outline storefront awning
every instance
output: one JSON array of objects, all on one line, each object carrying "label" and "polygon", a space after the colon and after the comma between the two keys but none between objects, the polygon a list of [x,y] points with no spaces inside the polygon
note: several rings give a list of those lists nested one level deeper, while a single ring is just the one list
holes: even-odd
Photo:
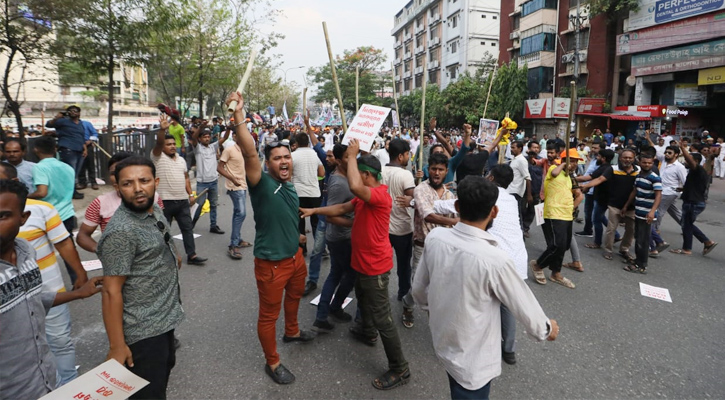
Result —
[{"label": "storefront awning", "polygon": [[618,114],[612,114],[609,116],[613,119],[617,120],[636,121],[651,121],[651,117],[641,116],[624,115]]},{"label": "storefront awning", "polygon": [[579,116],[585,116],[596,117],[609,118],[610,116],[610,114],[602,113],[591,113],[581,112],[577,112],[576,115]]}]

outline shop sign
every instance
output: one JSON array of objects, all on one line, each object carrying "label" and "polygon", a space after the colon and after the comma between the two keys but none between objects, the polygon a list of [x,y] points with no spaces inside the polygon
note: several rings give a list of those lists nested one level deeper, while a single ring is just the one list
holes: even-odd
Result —
[{"label": "shop sign", "polygon": [[631,62],[633,75],[638,76],[658,74],[680,71],[703,69],[712,67],[725,66],[725,39],[717,40],[669,49],[633,55]]},{"label": "shop sign", "polygon": [[719,67],[717,68],[706,69],[698,71],[698,85],[712,85],[725,83],[725,67]]},{"label": "shop sign", "polygon": [[563,118],[568,118],[569,114],[570,102],[570,98],[545,98],[541,99],[526,100],[525,105],[525,119],[540,119]]},{"label": "shop sign", "polygon": [[656,118],[663,118],[666,116],[666,112],[667,106],[659,105],[641,105],[639,106],[619,106],[615,107],[615,111],[621,111],[629,113],[642,112],[648,113],[651,117]]},{"label": "shop sign", "polygon": [[569,98],[554,98],[553,105],[553,118],[568,118],[570,109],[571,99]]},{"label": "shop sign", "polygon": [[704,14],[719,10],[725,9],[725,0],[639,0],[639,11],[633,11],[629,13],[629,30],[632,31],[656,25],[684,19],[690,17]]},{"label": "shop sign", "polygon": [[623,34],[617,36],[617,55],[622,55],[641,52],[650,50],[706,40],[720,37],[725,29],[725,11],[691,18],[685,20],[673,22]]},{"label": "shop sign", "polygon": [[695,107],[701,107],[706,106],[707,100],[707,90],[699,90],[697,83],[687,83],[685,84],[675,84],[674,101],[676,106]]},{"label": "shop sign", "polygon": [[605,101],[605,99],[601,98],[580,98],[577,110],[578,113],[603,113],[603,109]]},{"label": "shop sign", "polygon": [[684,110],[677,107],[673,107],[671,106],[664,109],[662,111],[665,116],[672,117],[686,117],[690,114],[688,110]]}]

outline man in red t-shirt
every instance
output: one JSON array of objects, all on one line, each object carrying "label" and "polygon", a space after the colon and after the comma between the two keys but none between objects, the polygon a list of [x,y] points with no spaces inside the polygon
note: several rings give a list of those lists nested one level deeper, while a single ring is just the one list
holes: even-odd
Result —
[{"label": "man in red t-shirt", "polygon": [[[371,155],[366,155],[347,165],[348,178],[350,189],[355,197],[350,202],[320,208],[306,209],[300,208],[302,218],[317,214],[332,217],[355,212],[351,235],[352,247],[351,267],[358,273],[355,285],[355,290],[363,322],[349,329],[356,338],[371,346],[375,344],[379,332],[388,358],[389,371],[371,382],[376,389],[387,390],[407,383],[410,378],[408,363],[403,355],[401,343],[391,313],[388,288],[390,271],[393,266],[393,254],[388,235],[389,223],[392,206],[392,200],[387,191],[387,186],[380,183],[382,168],[378,159]],[[358,156],[359,146],[357,140],[352,139],[347,146],[348,160],[353,160]]]}]

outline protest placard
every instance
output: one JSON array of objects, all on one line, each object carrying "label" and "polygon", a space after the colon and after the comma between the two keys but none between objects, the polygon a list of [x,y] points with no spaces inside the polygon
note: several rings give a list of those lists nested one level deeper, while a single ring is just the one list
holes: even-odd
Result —
[{"label": "protest placard", "polygon": [[393,127],[396,128],[400,127],[400,125],[398,115],[396,111],[392,109],[391,113],[392,115]]},{"label": "protest placard", "polygon": [[642,296],[649,297],[672,303],[672,300],[668,289],[664,288],[657,287],[645,284],[640,282],[640,292]]},{"label": "protest placard", "polygon": [[111,359],[93,369],[54,391],[40,398],[40,400],[120,400],[126,399],[141,389],[149,384],[149,382],[135,375],[125,368],[115,360]]},{"label": "protest placard", "polygon": [[342,142],[343,145],[347,145],[350,139],[358,139],[361,151],[369,152],[378,133],[381,127],[391,110],[390,108],[383,107],[366,104],[363,104],[355,116],[352,122],[349,126]]},{"label": "protest placard", "polygon": [[497,131],[499,126],[499,121],[481,118],[479,124],[478,143],[487,145],[491,143],[495,140]]},{"label": "protest placard", "polygon": [[544,204],[543,202],[535,205],[534,208],[536,221],[536,225],[539,226],[543,225],[545,221],[544,216]]}]

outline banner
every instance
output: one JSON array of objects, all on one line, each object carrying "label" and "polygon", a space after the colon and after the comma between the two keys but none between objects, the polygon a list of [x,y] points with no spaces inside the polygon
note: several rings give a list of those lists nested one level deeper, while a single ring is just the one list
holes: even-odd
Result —
[{"label": "banner", "polygon": [[725,0],[639,0],[639,11],[629,13],[629,32],[644,28],[683,19],[690,17],[725,9]]},{"label": "banner", "polygon": [[697,83],[687,84],[683,83],[681,84],[675,84],[674,101],[676,106],[687,107],[703,107],[707,105],[707,90],[699,90]]},{"label": "banner", "polygon": [[400,125],[398,115],[396,111],[395,110],[391,110],[392,119],[393,123],[393,127],[396,128],[400,127]]},{"label": "banner", "polygon": [[673,22],[623,34],[617,35],[617,55],[622,55],[647,51],[654,49],[668,47],[707,40],[720,37],[725,31],[725,12],[721,12],[695,17],[680,21]]},{"label": "banner", "polygon": [[725,39],[717,40],[669,49],[633,55],[631,61],[631,66],[632,74],[636,76],[659,74],[679,71],[694,70],[721,66],[725,65]]},{"label": "banner", "polygon": [[383,107],[366,104],[363,104],[350,124],[342,142],[343,145],[347,145],[351,139],[358,139],[361,151],[369,152],[378,133],[381,127],[391,110],[390,108]]},{"label": "banner", "polygon": [[541,99],[525,100],[525,119],[544,119],[552,117],[551,106],[551,98],[545,98]]},{"label": "banner", "polygon": [[481,118],[479,122],[478,140],[478,144],[485,145],[492,143],[495,140],[497,131],[500,123],[498,120],[493,120]]},{"label": "banner", "polygon": [[286,107],[286,100],[283,104],[283,109],[284,123],[285,125],[289,123],[289,118],[288,113]]},{"label": "banner", "polygon": [[719,67],[717,68],[706,69],[698,71],[698,84],[703,86],[708,85],[713,85],[725,83],[725,67]]}]

